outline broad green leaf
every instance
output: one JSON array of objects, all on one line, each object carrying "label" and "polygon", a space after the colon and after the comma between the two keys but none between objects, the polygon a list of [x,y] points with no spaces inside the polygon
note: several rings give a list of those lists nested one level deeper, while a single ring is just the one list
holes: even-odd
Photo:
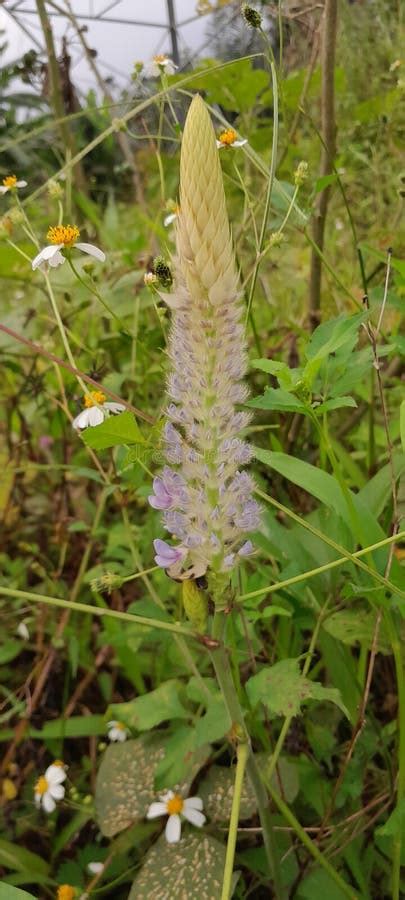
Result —
[{"label": "broad green leaf", "polygon": [[317,179],[315,183],[315,193],[318,193],[322,191],[327,187],[332,184],[336,182],[338,177],[336,173],[333,173],[328,175],[322,176]]},{"label": "broad green leaf", "polygon": [[37,900],[31,893],[26,892],[26,891],[6,883],[7,882],[0,882],[0,900]]},{"label": "broad green leaf", "polygon": [[[374,612],[363,609],[348,609],[334,613],[326,618],[322,624],[323,629],[334,638],[349,646],[353,646],[360,644],[370,648],[372,644],[375,630],[375,624],[376,616]],[[391,652],[391,646],[383,624],[380,628],[378,644],[378,651],[386,654]]]},{"label": "broad green leaf", "polygon": [[[347,893],[342,890],[328,873],[322,869],[318,869],[309,874],[305,878],[300,886],[297,896],[298,900],[324,900],[327,896],[327,900],[347,900]],[[357,895],[353,889],[353,900]]]},{"label": "broad green leaf", "polygon": [[392,812],[385,823],[381,826],[377,828],[377,832],[380,836],[393,838],[398,837],[403,837],[405,833],[405,799],[402,799]]},{"label": "broad green leaf", "polygon": [[140,731],[147,731],[164,721],[178,718],[182,719],[189,718],[190,714],[179,700],[179,691],[182,687],[181,682],[173,679],[162,683],[156,690],[127,702],[118,704],[111,704],[111,717],[123,722],[131,728]]},{"label": "broad green leaf", "polygon": [[303,703],[312,699],[321,701],[326,700],[333,702],[347,715],[347,711],[341,699],[339,691],[334,688],[327,688],[317,682],[312,681],[301,674],[298,659],[285,659],[272,666],[266,667],[247,681],[246,688],[250,702],[254,706],[261,702],[267,709],[270,716],[294,716],[299,714]]},{"label": "broad green leaf", "polygon": [[255,448],[255,455],[259,460],[273,468],[282,475],[307,491],[336,512],[344,519],[348,516],[347,504],[339,484],[333,476],[302,460],[284,453]]},{"label": "broad green leaf", "polygon": [[319,325],[314,332],[310,341],[306,348],[305,353],[307,359],[311,361],[316,359],[319,360],[336,351],[346,343],[351,340],[358,330],[362,321],[365,317],[364,313],[359,313],[352,316],[342,315]]},{"label": "broad green leaf", "polygon": [[[379,517],[383,511],[386,505],[392,499],[391,466],[389,463],[384,466],[371,478],[367,482],[363,488],[359,491],[359,498],[374,516]],[[393,463],[396,476],[399,480],[405,471],[405,455],[400,451],[393,454]]]},{"label": "broad green leaf", "polygon": [[184,786],[190,784],[208,757],[209,753],[209,746],[206,742],[198,747],[197,742],[196,728],[184,725],[179,725],[173,734],[164,741],[164,756],[159,762],[156,768],[154,784],[157,791],[180,783]]},{"label": "broad green leaf", "polygon": [[99,425],[94,427],[87,428],[82,434],[83,439],[87,446],[91,447],[92,449],[99,450],[125,444],[144,444],[145,441],[134,416],[132,412],[128,411],[117,415],[112,415]]},{"label": "broad green leaf", "polygon": [[194,832],[185,834],[177,844],[168,844],[163,834],[148,852],[143,866],[133,883],[128,900],[141,900],[183,898],[190,900],[209,900],[220,897],[225,859],[225,846],[205,832]]},{"label": "broad green leaf", "polygon": [[206,712],[199,720],[196,725],[196,740],[197,746],[217,741],[224,737],[230,729],[232,725],[232,721],[222,696],[218,693],[208,704]]},{"label": "broad green leaf", "polygon": [[357,407],[357,404],[353,397],[347,396],[338,396],[330,399],[322,403],[318,406],[313,408],[316,414],[321,414],[325,412],[337,409],[344,407]]},{"label": "broad green leaf", "polygon": [[272,375],[278,376],[282,372],[290,372],[289,367],[283,362],[274,360],[266,359],[255,359],[250,362],[251,367],[265,372]]},{"label": "broad green leaf", "polygon": [[[215,823],[228,823],[230,818],[233,797],[235,774],[235,768],[215,765],[209,767],[208,774],[198,788],[198,795],[202,798],[204,805],[204,810],[211,821]],[[239,820],[241,821],[251,818],[258,809],[254,792],[247,775],[245,775],[242,792]]]},{"label": "broad green leaf", "polygon": [[294,395],[282,389],[267,388],[262,396],[253,399],[247,402],[246,406],[259,409],[274,410],[292,412],[297,412],[305,414],[309,413],[309,408]]},{"label": "broad green leaf", "polygon": [[154,784],[155,768],[164,755],[164,748],[161,736],[153,735],[143,736],[135,741],[130,740],[123,743],[111,744],[104,753],[97,776],[95,798],[96,819],[102,833],[108,837],[112,837],[136,821],[144,818],[149,805],[156,799]]},{"label": "broad green leaf", "polygon": [[26,871],[33,875],[38,875],[42,876],[47,875],[49,868],[49,863],[36,854],[16,844],[0,838],[0,865],[12,870],[22,872]]}]

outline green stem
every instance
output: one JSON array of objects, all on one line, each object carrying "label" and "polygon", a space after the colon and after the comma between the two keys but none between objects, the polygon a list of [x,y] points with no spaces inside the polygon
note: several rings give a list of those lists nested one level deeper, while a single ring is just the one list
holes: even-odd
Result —
[{"label": "green stem", "polygon": [[265,241],[273,186],[274,182],[277,159],[278,133],[278,95],[277,76],[274,61],[270,58],[270,64],[272,81],[273,101],[273,133],[271,157],[270,168],[267,187],[264,212],[257,251],[257,255],[250,286],[247,308],[246,321],[250,316],[250,312],[257,280],[261,257]]},{"label": "green stem", "polygon": [[261,777],[253,754],[251,750],[249,733],[246,728],[243,711],[233,682],[226,651],[221,639],[224,631],[226,618],[224,612],[217,612],[214,617],[213,628],[213,635],[218,641],[218,645],[210,651],[212,661],[218,683],[233,726],[240,742],[247,743],[250,750],[246,765],[247,773],[254,791],[263,833],[264,845],[270,871],[273,877],[275,897],[279,900],[284,900],[285,894],[281,881],[281,873],[274,843],[273,830],[269,812],[268,802]]},{"label": "green stem", "polygon": [[122,330],[125,330],[120,319],[102,297],[98,291],[92,284],[85,281],[77,270],[69,255],[68,260],[69,265],[78,281],[92,294],[94,295],[106,310],[117,322]]},{"label": "green stem", "polygon": [[[390,638],[394,659],[396,673],[398,700],[399,760],[397,787],[397,810],[405,801],[405,660],[403,656],[402,644],[398,636],[399,631],[393,623],[391,615],[387,613],[384,619]],[[392,878],[392,900],[400,900],[401,892],[401,859],[402,843],[404,838],[401,827],[398,828],[393,841]]]},{"label": "green stem", "polygon": [[247,742],[240,742],[237,748],[237,760],[231,814],[228,836],[221,900],[230,900],[232,889],[232,879],[237,836],[240,806],[245,770],[249,755],[249,746]]},{"label": "green stem", "polygon": [[[62,340],[70,365],[77,371],[77,367],[73,355],[71,351],[66,331],[61,318],[53,291],[50,280],[47,274],[45,272],[44,277],[48,293],[61,336]],[[76,375],[78,381],[84,393],[87,394],[88,390],[85,384],[79,375]]]},{"label": "green stem", "polygon": [[256,489],[255,493],[284,513],[336,551],[352,562],[358,567],[367,573],[367,575],[377,581],[393,594],[405,599],[405,592],[394,584],[364,563],[355,555],[317,529],[307,521],[303,519],[288,508],[261,490]]},{"label": "green stem", "polygon": [[277,794],[267,778],[266,779],[266,786],[276,806],[284,818],[293,829],[302,843],[308,850],[316,861],[322,866],[347,898],[351,900],[357,900],[357,896],[353,889],[343,880],[339,874],[328,861],[302,827],[282,798]]},{"label": "green stem", "polygon": [[27,591],[0,586],[0,596],[4,596],[46,604],[52,606],[91,614],[101,618],[106,617],[113,618],[147,627],[151,627],[179,634],[185,635],[189,638],[195,636],[188,629],[177,624],[168,623],[157,619],[153,619],[111,609],[62,599]]},{"label": "green stem", "polygon": [[[328,563],[290,578],[238,596],[238,603],[244,600],[275,592],[313,577],[329,570],[340,566],[347,562],[347,557],[342,557]],[[405,530],[382,540],[372,545],[370,545],[352,554],[354,558],[358,558],[384,546],[401,541],[405,538]]]}]

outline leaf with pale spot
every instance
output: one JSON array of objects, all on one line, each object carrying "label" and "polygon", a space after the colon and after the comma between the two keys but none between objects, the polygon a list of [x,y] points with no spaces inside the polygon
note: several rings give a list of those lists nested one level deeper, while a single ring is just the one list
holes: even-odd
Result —
[{"label": "leaf with pale spot", "polygon": [[246,684],[246,688],[250,702],[254,706],[261,702],[266,708],[269,716],[295,716],[299,714],[302,704],[310,700],[327,700],[336,704],[349,719],[349,713],[344,705],[339,691],[335,688],[326,688],[318,682],[314,682],[300,674],[299,659],[285,659],[270,667],[265,667],[257,674],[251,677]]},{"label": "leaf with pale spot", "polygon": [[225,859],[225,847],[214,838],[203,833],[187,833],[177,844],[168,844],[163,834],[148,852],[143,866],[132,885],[128,900],[171,900],[175,898],[182,900],[212,900],[220,897]]}]

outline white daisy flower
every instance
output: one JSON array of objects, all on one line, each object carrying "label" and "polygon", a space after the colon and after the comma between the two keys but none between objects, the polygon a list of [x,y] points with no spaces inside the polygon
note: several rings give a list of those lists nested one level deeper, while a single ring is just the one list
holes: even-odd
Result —
[{"label": "white daisy flower", "polygon": [[231,147],[236,148],[243,146],[247,143],[247,139],[238,140],[236,130],[229,128],[220,134],[216,142],[218,149]]},{"label": "white daisy flower", "polygon": [[164,816],[169,816],[165,830],[165,836],[168,843],[176,843],[180,840],[181,834],[181,816],[192,824],[197,827],[202,827],[206,820],[206,816],[202,813],[203,803],[202,799],[196,796],[184,799],[178,794],[170,790],[161,796],[160,800],[151,804],[146,815],[146,819],[152,819]]},{"label": "white daisy flower", "polygon": [[104,870],[104,863],[95,861],[94,862],[90,862],[87,866],[87,870],[89,873],[94,875],[99,874]]},{"label": "white daisy flower", "polygon": [[106,257],[103,251],[94,245],[84,242],[77,242],[80,236],[80,232],[77,226],[65,225],[58,225],[49,227],[47,234],[47,238],[51,243],[44,247],[37,255],[32,262],[32,270],[39,268],[44,271],[49,267],[54,268],[65,262],[65,257],[60,250],[66,249],[70,250],[74,246],[78,249],[104,263]]},{"label": "white daisy flower", "polygon": [[45,774],[40,776],[35,785],[34,792],[34,797],[37,808],[43,807],[46,813],[52,813],[56,807],[56,801],[62,800],[65,794],[65,789],[62,783],[66,778],[64,763],[60,761],[56,761],[46,769]]},{"label": "white daisy flower", "polygon": [[27,186],[27,182],[24,180],[17,180],[17,176],[11,175],[4,178],[0,187],[0,194],[6,194],[8,191],[13,190]]},{"label": "white daisy flower", "polygon": [[124,724],[116,720],[112,720],[107,723],[108,727],[108,731],[107,733],[108,737],[111,742],[124,742],[128,736],[128,732]]},{"label": "white daisy flower", "polygon": [[21,621],[18,625],[16,631],[18,636],[23,640],[28,641],[30,637],[29,632],[27,625],[24,621]]},{"label": "white daisy flower", "polygon": [[144,68],[143,72],[145,76],[150,78],[159,76],[164,73],[171,76],[176,70],[178,68],[166,54],[159,54],[152,57],[152,59]]},{"label": "white daisy flower", "polygon": [[101,391],[90,391],[84,398],[85,409],[75,417],[72,424],[75,429],[84,429],[90,426],[96,426],[100,424],[111,414],[117,414],[124,411],[126,407],[122,404],[117,402],[106,402],[106,395]]},{"label": "white daisy flower", "polygon": [[179,205],[171,201],[167,205],[168,213],[165,217],[163,223],[165,227],[169,227],[178,217],[180,210]]}]

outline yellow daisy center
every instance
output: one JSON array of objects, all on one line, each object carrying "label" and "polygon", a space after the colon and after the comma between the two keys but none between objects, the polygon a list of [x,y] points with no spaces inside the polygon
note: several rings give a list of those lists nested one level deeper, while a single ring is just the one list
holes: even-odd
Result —
[{"label": "yellow daisy center", "polygon": [[56,759],[52,764],[52,765],[57,766],[61,768],[64,768],[65,766],[64,762],[62,760]]},{"label": "yellow daisy center", "polygon": [[167,56],[164,54],[158,54],[153,57],[153,61],[159,65],[165,64],[167,61]]},{"label": "yellow daisy center", "polygon": [[15,187],[17,182],[17,176],[13,175],[12,175],[5,177],[2,182],[4,187],[11,188]]},{"label": "yellow daisy center", "polygon": [[47,240],[53,244],[62,244],[67,247],[73,246],[80,236],[80,232],[77,226],[65,225],[58,225],[56,226],[52,226],[48,229],[47,236]]},{"label": "yellow daisy center", "polygon": [[91,391],[85,396],[84,401],[85,408],[90,408],[97,405],[102,405],[106,400],[106,395],[101,391],[94,390],[96,391]]},{"label": "yellow daisy center", "polygon": [[167,813],[170,815],[178,814],[182,811],[184,804],[184,800],[179,794],[175,794],[172,798],[167,801],[166,805]]},{"label": "yellow daisy center", "polygon": [[35,793],[40,794],[38,795],[43,796],[47,791],[49,787],[48,781],[47,780],[44,776],[40,776],[35,785]]},{"label": "yellow daisy center", "polygon": [[72,900],[76,895],[76,890],[71,885],[65,884],[58,887],[57,896],[57,900]]},{"label": "yellow daisy center", "polygon": [[219,141],[223,144],[228,146],[233,144],[237,138],[236,132],[232,129],[228,129],[221,133],[219,137]]},{"label": "yellow daisy center", "polygon": [[125,726],[123,723],[119,722],[115,722],[114,727],[121,731],[123,731],[125,730]]}]

